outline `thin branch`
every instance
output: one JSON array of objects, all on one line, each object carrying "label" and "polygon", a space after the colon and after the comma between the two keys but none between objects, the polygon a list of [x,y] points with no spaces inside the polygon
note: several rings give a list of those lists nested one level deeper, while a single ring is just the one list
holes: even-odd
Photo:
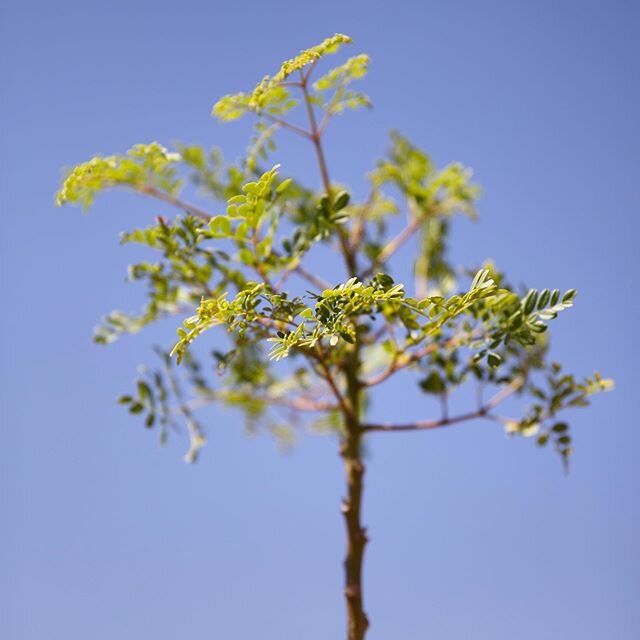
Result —
[{"label": "thin branch", "polygon": [[263,112],[258,114],[259,116],[267,118],[275,124],[279,126],[290,130],[297,134],[309,139],[313,138],[310,132],[289,122],[268,113]]},{"label": "thin branch", "polygon": [[[308,89],[308,79],[314,66],[313,62],[306,74],[303,74],[300,70],[301,82],[301,88],[304,98],[311,130],[311,140],[314,146],[319,166],[324,189],[331,204],[333,201],[330,178],[328,172],[326,160],[321,140],[321,133],[319,132],[311,98]],[[348,236],[345,230],[341,227],[337,226],[337,232],[342,252],[349,274],[353,276],[357,274],[357,266],[355,256],[349,244]]]},{"label": "thin branch", "polygon": [[[316,370],[317,374],[326,381],[332,393],[338,402],[338,406],[333,408],[339,408],[346,417],[352,417],[352,411],[341,392],[330,368],[326,361],[326,355],[319,341],[315,349],[300,349],[301,352],[319,365],[321,371]],[[283,323],[295,327],[296,325],[292,321],[280,319],[274,319],[261,317],[257,319],[258,323],[266,327],[274,328],[279,331],[282,328],[277,323]]]},{"label": "thin branch", "polygon": [[310,272],[305,269],[299,264],[293,271],[308,281],[321,290],[330,289],[332,288],[332,285],[323,279]]},{"label": "thin branch", "polygon": [[308,271],[299,264],[294,267],[288,268],[284,270],[276,286],[276,290],[280,290],[292,273],[297,273],[298,275],[312,284],[318,289],[323,290],[332,288],[332,285],[318,276]]},{"label": "thin branch", "polygon": [[351,247],[354,252],[359,250],[365,234],[366,212],[372,207],[378,192],[377,188],[373,187],[368,197],[366,202],[360,209],[356,217],[352,230],[350,241]]},{"label": "thin branch", "polygon": [[[388,332],[389,328],[387,324],[383,322],[378,328],[375,332],[371,334],[367,334],[360,337],[361,342],[365,345],[369,345],[376,344],[381,341]],[[367,386],[365,383],[363,386]]]},{"label": "thin branch", "polygon": [[[310,412],[323,412],[335,410],[339,407],[336,404],[321,400],[317,400],[303,396],[294,397],[274,396],[263,396],[257,395],[251,399],[264,402],[270,405],[293,409],[297,411]],[[192,410],[196,410],[217,401],[224,400],[224,392],[211,392],[210,393],[200,396],[189,401],[185,406]]]},{"label": "thin branch", "polygon": [[182,200],[177,197],[171,195],[159,190],[151,185],[145,185],[137,190],[141,193],[160,200],[177,207],[190,214],[208,223],[213,216],[213,215],[198,207]]},{"label": "thin branch", "polygon": [[319,125],[318,131],[321,136],[328,124],[330,119],[333,115],[332,110],[335,106],[339,99],[339,95],[340,91],[344,89],[346,85],[347,79],[346,74],[341,81],[339,85],[335,90],[331,100],[325,109],[325,112],[321,121]]},{"label": "thin branch", "polygon": [[399,432],[424,430],[453,425],[462,422],[482,417],[490,418],[482,407],[479,410],[462,414],[449,418],[444,418],[437,420],[420,421],[408,424],[393,424],[389,423],[373,424],[364,424],[361,431],[368,432]]},{"label": "thin branch", "polygon": [[[138,190],[139,192],[163,201],[179,208],[207,222],[213,217],[213,214],[208,213],[201,209],[176,197],[170,195],[158,190],[150,184]],[[311,273],[306,271],[300,264],[290,271],[296,272],[302,277],[321,290],[331,288],[330,284]],[[260,265],[255,269],[265,282],[271,286],[271,284],[265,270]],[[279,288],[288,277],[286,270],[276,288]],[[237,239],[234,240],[248,247],[252,246],[248,241]],[[254,250],[256,243],[252,243]]]},{"label": "thin branch", "polygon": [[490,410],[494,408],[520,389],[524,385],[525,381],[524,377],[518,376],[512,381],[491,397],[487,403],[484,406],[486,410]]},{"label": "thin branch", "polygon": [[442,415],[444,419],[448,418],[449,414],[448,392],[444,392],[440,394],[440,398]]},{"label": "thin branch", "polygon": [[191,409],[185,401],[181,386],[175,373],[169,363],[165,361],[164,365],[164,369],[169,381],[171,389],[179,404],[173,409],[183,417],[188,429],[190,441],[190,448],[184,457],[185,461],[192,463],[196,461],[200,450],[206,443],[206,438],[201,428],[199,423],[194,417]]},{"label": "thin branch", "polygon": [[391,240],[387,244],[380,252],[371,265],[361,276],[362,279],[372,274],[375,269],[383,264],[395,253],[401,248],[404,243],[410,239],[413,234],[417,231],[423,222],[423,218],[414,218],[408,225]]},{"label": "thin branch", "polygon": [[483,394],[484,386],[482,382],[483,381],[478,381],[476,385],[476,397],[477,407],[479,408],[483,406]]},{"label": "thin branch", "polygon": [[279,318],[278,319],[272,318],[262,317],[258,317],[255,321],[263,326],[271,328],[279,331],[283,329],[283,325],[288,326],[295,328],[297,327],[296,323],[290,320],[283,319]]},{"label": "thin branch", "polygon": [[431,429],[454,425],[463,422],[479,418],[484,418],[492,420],[499,420],[496,416],[491,415],[490,411],[500,404],[519,389],[524,382],[523,378],[516,378],[508,385],[503,388],[497,393],[486,403],[475,411],[469,412],[452,417],[446,417],[436,420],[428,420],[405,424],[393,424],[389,423],[373,424],[363,424],[361,428],[363,432],[395,432],[414,431]]},{"label": "thin branch", "polygon": [[304,76],[301,70],[301,86],[311,130],[311,138],[315,148],[324,189],[328,197],[331,199],[331,186],[326,161],[322,147],[318,130],[315,114],[308,89],[307,84],[308,75]]},{"label": "thin branch", "polygon": [[315,351],[311,350],[305,352],[316,361],[322,370],[319,374],[328,384],[338,403],[339,407],[346,419],[354,419],[352,408],[347,403],[345,398],[339,389],[336,381],[326,361],[326,356],[323,350],[320,341]]},{"label": "thin branch", "polygon": [[382,383],[392,376],[397,371],[408,367],[437,350],[442,349],[453,348],[465,338],[462,336],[455,336],[442,343],[430,343],[419,350],[409,354],[401,352],[396,352],[387,368],[378,374],[363,382],[364,387],[371,387]]},{"label": "thin branch", "polygon": [[[272,284],[266,269],[262,263],[263,262],[259,261],[254,264],[254,269],[258,275],[262,278],[264,283],[271,288],[273,288]],[[254,255],[258,255],[259,231],[259,225],[256,225],[253,233],[251,238],[251,242],[252,248]]]},{"label": "thin branch", "polygon": [[307,83],[316,64],[318,59],[317,58],[311,62],[305,74],[301,71],[300,72],[301,77],[301,81],[299,84],[301,87],[307,84]]},{"label": "thin branch", "polygon": [[277,292],[281,291],[291,274],[295,269],[289,268],[283,271],[279,279],[276,283],[274,288]]}]

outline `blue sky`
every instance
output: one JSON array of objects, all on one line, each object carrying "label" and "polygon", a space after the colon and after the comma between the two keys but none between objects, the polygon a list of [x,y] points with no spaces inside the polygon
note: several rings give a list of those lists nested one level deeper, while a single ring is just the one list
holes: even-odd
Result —
[{"label": "blue sky", "polygon": [[[458,159],[471,166],[484,189],[480,224],[456,223],[453,255],[458,263],[474,264],[490,256],[519,283],[580,289],[577,306],[554,325],[554,354],[578,374],[599,370],[617,380],[617,389],[573,417],[576,451],[571,474],[565,478],[556,457],[526,441],[507,440],[493,425],[469,424],[451,430],[374,439],[369,446],[365,519],[371,534],[365,578],[372,639],[630,639],[640,636],[640,538],[637,406],[634,399],[638,349],[636,277],[639,206],[639,3],[630,2],[252,2],[44,2],[0,1],[0,151],[2,314],[0,493],[0,637],[15,640],[242,638],[323,640],[343,637],[342,575],[343,529],[339,511],[343,475],[333,439],[307,435],[287,454],[267,436],[245,437],[238,415],[208,413],[210,443],[196,467],[181,463],[185,443],[176,437],[165,447],[115,404],[156,342],[174,339],[170,324],[103,349],[91,343],[92,327],[111,308],[136,309],[142,294],[123,280],[136,251],[118,246],[119,231],[146,224],[159,208],[135,197],[116,194],[101,198],[90,216],[52,206],[62,169],[100,153],[120,152],[137,142],[180,140],[220,146],[233,158],[247,146],[248,124],[219,125],[208,114],[221,94],[249,88],[283,59],[339,30],[354,37],[353,52],[369,52],[374,62],[364,87],[375,109],[342,117],[326,137],[333,178],[363,190],[363,176],[385,149],[389,129],[397,128],[443,163]],[[400,384],[376,402],[377,417],[423,418],[433,408]],[[314,158],[304,146],[291,141],[282,147],[282,169],[319,185]]]}]

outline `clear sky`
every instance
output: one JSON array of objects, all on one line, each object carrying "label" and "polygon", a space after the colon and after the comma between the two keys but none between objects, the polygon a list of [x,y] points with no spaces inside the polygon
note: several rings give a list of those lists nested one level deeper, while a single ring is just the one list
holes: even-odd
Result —
[{"label": "clear sky", "polygon": [[[640,637],[640,520],[638,510],[638,412],[637,247],[639,228],[640,3],[630,1],[264,2],[0,0],[0,151],[2,316],[0,482],[0,637],[7,640],[333,639],[343,637],[341,467],[332,438],[304,435],[292,452],[282,454],[270,436],[245,437],[238,415],[209,413],[209,444],[196,467],[182,464],[185,441],[175,437],[165,448],[113,401],[129,386],[153,342],[173,340],[172,324],[103,349],[91,343],[92,327],[111,308],[136,309],[143,293],[123,280],[136,251],[118,246],[118,232],[147,223],[159,207],[132,196],[106,195],[89,216],[52,206],[62,169],[100,153],[120,152],[136,142],[181,140],[221,146],[232,158],[246,147],[249,124],[219,125],[208,114],[221,94],[247,89],[297,51],[339,30],[354,37],[353,53],[368,52],[374,61],[364,88],[375,103],[372,111],[345,115],[328,135],[327,151],[335,179],[363,190],[363,176],[385,147],[389,129],[398,128],[442,163],[458,159],[472,166],[483,188],[480,225],[462,221],[454,226],[455,261],[475,264],[490,256],[517,281],[536,286],[578,287],[577,306],[554,324],[554,353],[576,373],[597,370],[616,378],[618,389],[572,417],[576,447],[571,475],[565,477],[556,456],[526,440],[508,440],[495,426],[479,423],[433,432],[371,440],[365,516],[372,540],[366,560],[366,603],[372,617],[371,640],[473,639],[478,640],[630,640]],[[375,405],[378,417],[426,418],[433,406],[397,384]],[[286,171],[319,185],[312,155],[301,145],[289,144],[279,159]]]}]

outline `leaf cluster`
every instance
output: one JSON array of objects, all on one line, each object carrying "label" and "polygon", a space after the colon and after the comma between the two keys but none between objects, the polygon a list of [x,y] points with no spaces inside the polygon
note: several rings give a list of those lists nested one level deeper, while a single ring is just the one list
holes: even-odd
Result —
[{"label": "leaf cluster", "polygon": [[[540,446],[550,442],[566,463],[574,446],[567,421],[559,413],[586,405],[593,394],[611,389],[612,382],[599,376],[578,379],[549,358],[549,323],[574,304],[576,290],[542,289],[516,290],[490,262],[481,267],[454,265],[449,250],[451,233],[459,218],[477,219],[478,185],[473,182],[471,169],[457,162],[439,168],[426,152],[398,133],[392,133],[389,150],[368,175],[369,194],[361,199],[331,180],[321,139],[333,116],[371,103],[365,94],[352,90],[352,83],[365,77],[371,64],[367,54],[355,55],[311,81],[316,65],[351,39],[338,33],[283,63],[273,76],[265,76],[250,93],[227,94],[214,105],[213,116],[228,122],[252,113],[258,120],[246,157],[228,164],[219,151],[179,143],[173,152],[159,144],[137,145],[123,155],[98,156],[70,170],[57,196],[57,204],[76,204],[87,210],[101,190],[124,187],[177,208],[181,213],[171,220],[159,215],[154,225],[122,234],[122,243],[136,245],[158,257],[131,264],[128,279],[145,285],[145,304],[138,316],[113,311],[96,333],[96,341],[106,344],[125,332],[135,332],[163,316],[183,316],[173,348],[158,349],[162,367],[151,371],[144,369],[132,392],[119,399],[131,414],[143,416],[147,428],[159,424],[163,441],[178,416],[191,434],[187,460],[194,461],[206,438],[195,411],[213,402],[242,410],[252,431],[260,424],[288,442],[292,426],[308,423],[302,416],[312,412],[321,416],[312,423],[342,433],[346,418],[366,431],[393,431],[395,427],[364,423],[379,386],[400,371],[414,374],[417,390],[441,401],[442,418],[397,426],[397,430],[433,428],[476,417],[501,422],[509,435],[536,436]],[[323,186],[318,190],[279,175],[279,164],[262,166],[276,150],[275,133],[284,129],[312,143]],[[346,265],[345,277],[336,283],[327,283],[308,262],[313,248]],[[476,385],[479,406],[457,418],[449,416],[448,399],[462,385]],[[417,242],[411,273],[398,276],[395,258],[414,238]],[[182,199],[189,182],[216,206],[205,208]],[[286,118],[300,104],[309,118],[309,130]],[[520,406],[519,417],[509,417],[498,407],[509,397]],[[388,232],[404,213],[407,222],[397,235]],[[489,387],[496,392],[487,401],[483,395]],[[304,286],[288,284],[294,275]]]}]

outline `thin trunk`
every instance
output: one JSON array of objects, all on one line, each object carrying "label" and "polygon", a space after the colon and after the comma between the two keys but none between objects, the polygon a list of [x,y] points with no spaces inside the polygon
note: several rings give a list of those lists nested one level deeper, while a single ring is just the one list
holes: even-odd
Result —
[{"label": "thin trunk", "polygon": [[356,346],[353,353],[353,357],[346,370],[347,384],[347,395],[351,414],[346,417],[345,432],[341,449],[341,455],[344,461],[347,484],[347,495],[343,501],[342,508],[347,534],[347,549],[344,563],[345,577],[345,594],[347,609],[348,632],[347,636],[348,640],[364,640],[369,623],[363,604],[362,572],[364,552],[367,541],[366,531],[361,525],[361,513],[363,490],[363,478],[365,469],[361,456],[362,433],[359,418],[359,410],[361,387],[358,377],[359,365],[358,350]]}]

